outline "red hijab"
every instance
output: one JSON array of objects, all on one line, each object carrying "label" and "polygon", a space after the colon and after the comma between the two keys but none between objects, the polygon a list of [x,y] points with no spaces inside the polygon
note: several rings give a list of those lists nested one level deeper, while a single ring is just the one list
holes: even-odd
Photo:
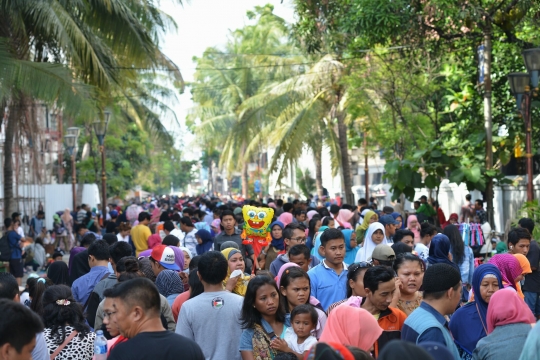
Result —
[{"label": "red hijab", "polygon": [[502,289],[494,293],[490,299],[487,315],[487,332],[488,334],[492,333],[495,327],[504,325],[521,323],[528,324],[534,324],[536,320],[530,309],[526,304],[513,289]]}]

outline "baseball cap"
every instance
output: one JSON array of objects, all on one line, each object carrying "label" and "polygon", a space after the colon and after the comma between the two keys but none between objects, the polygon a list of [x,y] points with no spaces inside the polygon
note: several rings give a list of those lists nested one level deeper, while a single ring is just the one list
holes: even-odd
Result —
[{"label": "baseball cap", "polygon": [[175,254],[172,249],[165,245],[161,244],[156,246],[152,249],[151,256],[156,261],[165,268],[171,270],[180,271],[179,267],[175,262]]},{"label": "baseball cap", "polygon": [[389,246],[385,244],[378,244],[374,249],[372,255],[372,259],[375,259],[381,261],[392,261],[396,258],[394,250]]},{"label": "baseball cap", "polygon": [[390,215],[385,215],[380,217],[379,222],[384,226],[391,224],[395,225],[400,224]]}]

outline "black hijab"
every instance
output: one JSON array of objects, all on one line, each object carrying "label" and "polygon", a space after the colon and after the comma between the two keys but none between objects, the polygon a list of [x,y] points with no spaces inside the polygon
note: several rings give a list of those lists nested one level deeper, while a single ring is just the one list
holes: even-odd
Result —
[{"label": "black hijab", "polygon": [[81,252],[75,255],[73,259],[71,271],[70,276],[70,286],[76,280],[90,271],[90,267],[88,261],[88,250],[86,249]]},{"label": "black hijab", "polygon": [[49,265],[47,272],[47,277],[56,285],[67,285],[69,281],[69,277],[68,268],[67,264],[63,261],[55,261]]},{"label": "black hijab", "polygon": [[378,360],[393,360],[397,359],[404,360],[435,360],[427,351],[420,347],[412,343],[400,340],[396,340],[390,342],[383,348],[378,357]]}]

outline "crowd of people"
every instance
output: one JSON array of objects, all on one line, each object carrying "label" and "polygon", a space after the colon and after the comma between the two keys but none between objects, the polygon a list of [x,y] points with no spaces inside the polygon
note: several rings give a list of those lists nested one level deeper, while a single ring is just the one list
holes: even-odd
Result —
[{"label": "crowd of people", "polygon": [[[320,206],[296,200],[291,202],[270,199],[266,202],[222,203],[217,198],[180,199],[173,206],[155,201],[110,209],[89,226],[87,210],[73,223],[74,243],[66,242],[69,258],[51,255],[44,274],[30,273],[23,292],[20,284],[23,249],[13,216],[4,222],[12,254],[9,271],[0,275],[0,359],[103,359],[98,342],[102,332],[107,340],[107,359],[217,359],[260,360],[299,359],[469,359],[488,360],[505,359],[540,359],[540,327],[534,327],[540,315],[540,248],[532,236],[535,224],[532,219],[522,218],[492,255],[479,257],[477,249],[464,241],[457,214],[446,221],[429,221],[429,217],[438,217],[441,213],[422,201],[416,215],[403,213],[400,208],[385,207],[380,211],[362,198],[356,207],[347,204]],[[243,220],[242,205],[274,208],[274,218],[268,229],[272,239],[268,245],[251,244],[242,238]],[[468,218],[484,216],[481,209],[471,209]]]}]

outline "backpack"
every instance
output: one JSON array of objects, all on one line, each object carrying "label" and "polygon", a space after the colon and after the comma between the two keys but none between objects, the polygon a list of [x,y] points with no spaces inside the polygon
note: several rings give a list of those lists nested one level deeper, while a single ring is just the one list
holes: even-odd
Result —
[{"label": "backpack", "polygon": [[7,233],[0,238],[0,261],[9,261],[11,258],[11,248],[9,244]]}]

